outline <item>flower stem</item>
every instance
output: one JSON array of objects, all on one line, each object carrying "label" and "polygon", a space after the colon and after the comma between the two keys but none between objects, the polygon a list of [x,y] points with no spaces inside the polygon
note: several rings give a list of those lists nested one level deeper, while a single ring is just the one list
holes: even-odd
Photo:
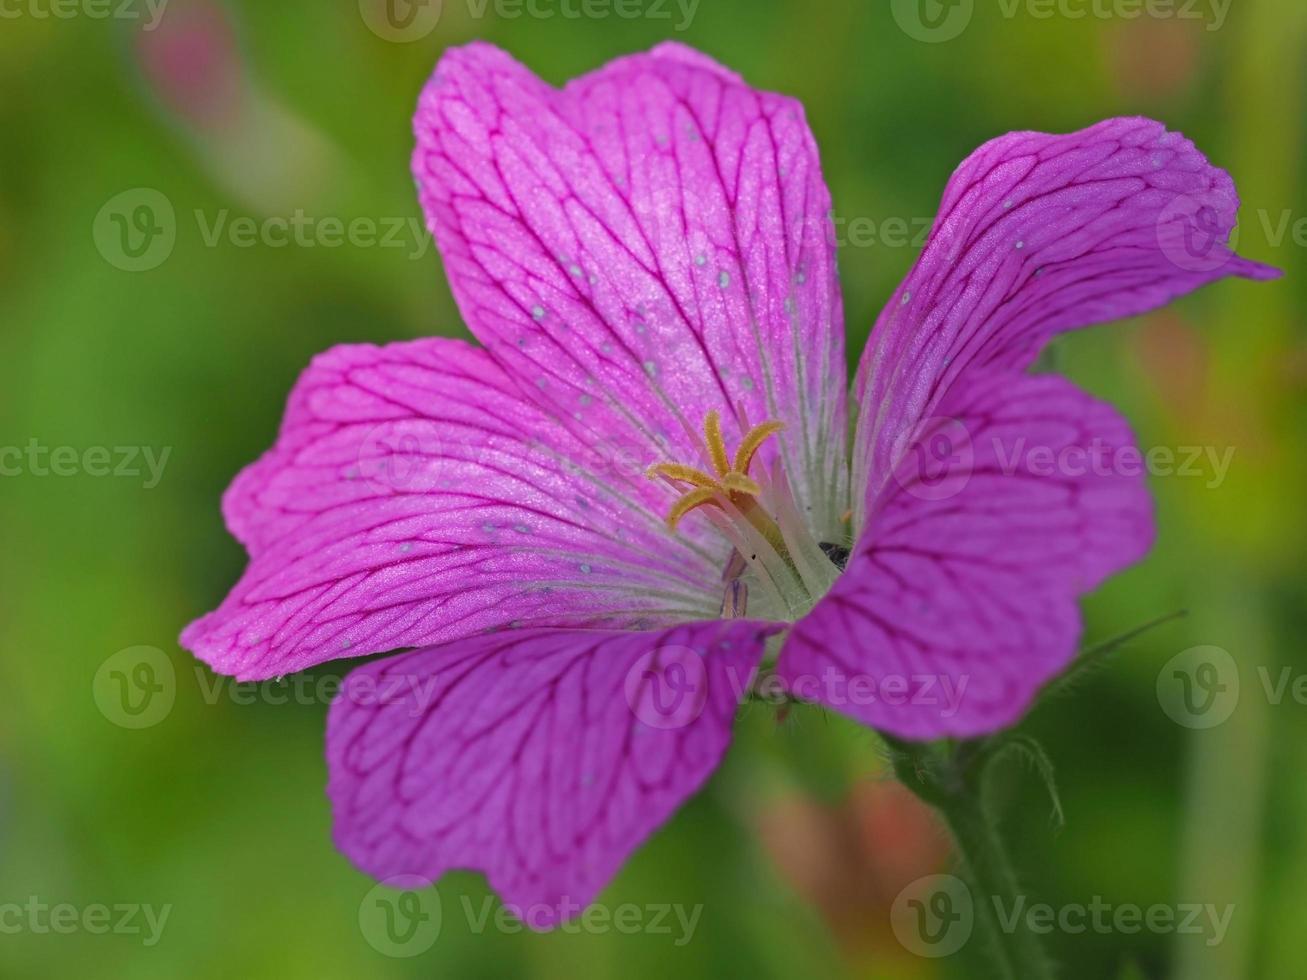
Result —
[{"label": "flower stem", "polygon": [[982,744],[972,743],[944,747],[903,742],[887,737],[896,772],[904,785],[939,812],[954,838],[973,897],[975,929],[988,945],[998,976],[1005,980],[1051,980],[1054,974],[1037,936],[1031,932],[1019,911],[1026,905],[1020,899],[1018,881],[996,826],[985,804],[983,782],[989,757]]}]

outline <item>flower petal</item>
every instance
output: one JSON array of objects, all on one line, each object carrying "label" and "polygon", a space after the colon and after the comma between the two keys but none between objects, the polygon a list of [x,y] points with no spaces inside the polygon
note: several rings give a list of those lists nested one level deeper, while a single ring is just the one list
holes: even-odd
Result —
[{"label": "flower petal", "polygon": [[187,627],[181,642],[219,671],[254,680],[289,673],[327,660],[436,643],[508,625],[638,627],[717,616],[722,590],[720,575],[729,547],[714,541],[715,551],[666,529],[661,494],[643,474],[649,459],[616,442],[581,444],[549,414],[521,399],[516,384],[487,352],[455,340],[435,339],[380,347],[344,346],[317,357],[293,390],[277,446],[237,478],[223,501],[228,524],[252,554],[249,568],[219,609]]},{"label": "flower petal", "polygon": [[1076,598],[1147,552],[1153,536],[1152,507],[1143,476],[1143,463],[1127,424],[1115,410],[1057,377],[989,374],[957,384],[942,405],[944,415],[924,421],[911,440],[841,579],[789,636],[778,666],[791,689],[870,725],[906,738],[973,737],[1002,728],[1021,716],[1040,687],[1074,659],[1080,627]]},{"label": "flower petal", "polygon": [[853,493],[858,527],[894,467],[889,448],[936,405],[956,380],[977,369],[1017,371],[1028,366],[1046,341],[1057,332],[1139,314],[1224,276],[1273,279],[1279,271],[1235,256],[1225,244],[1236,221],[1238,199],[1230,175],[1211,165],[1189,140],[1148,119],[1119,117],[1069,135],[1016,132],[986,143],[962,164],[948,184],[930,238],[918,262],[880,316],[858,371],[857,394],[860,407],[853,474],[855,481],[869,481],[865,491]]},{"label": "flower petal", "polygon": [[794,100],[752,89],[704,56],[674,44],[619,60],[556,91],[500,50],[479,42],[445,54],[419,102],[413,166],[429,225],[437,238],[455,296],[472,332],[516,373],[537,385],[536,398],[563,407],[575,428],[627,432],[667,460],[705,463],[700,426],[709,410],[721,410],[728,439],[737,441],[748,426],[772,417],[788,423],[783,443],[765,449],[769,461],[782,451],[795,489],[814,503],[813,524],[824,532],[838,526],[843,491],[846,369],[829,197],[802,107]]},{"label": "flower petal", "polygon": [[337,846],[362,869],[377,878],[411,874],[433,881],[450,868],[481,869],[502,899],[534,928],[548,928],[582,911],[632,851],[706,781],[725,753],[735,712],[761,657],[765,638],[781,627],[738,621],[694,623],[658,632],[531,630],[478,637],[376,661],[351,672],[328,717],[327,753]]}]

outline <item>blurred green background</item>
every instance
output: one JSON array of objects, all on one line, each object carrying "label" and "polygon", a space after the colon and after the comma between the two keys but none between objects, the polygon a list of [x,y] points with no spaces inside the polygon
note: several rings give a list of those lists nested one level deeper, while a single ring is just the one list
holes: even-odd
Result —
[{"label": "blurred green background", "polygon": [[[1152,316],[1058,341],[1057,367],[1126,410],[1144,447],[1234,449],[1229,474],[1156,475],[1160,538],[1152,556],[1087,601],[1087,643],[1181,608],[1191,612],[1129,643],[1109,669],[1028,721],[1057,764],[1068,825],[1057,832],[1042,785],[1017,765],[1003,770],[996,790],[1031,902],[1235,906],[1224,939],[1157,931],[1055,932],[1047,939],[1067,978],[1283,979],[1305,976],[1299,942],[1307,907],[1307,711],[1291,683],[1305,672],[1304,451],[1307,447],[1303,159],[1307,8],[1297,0],[1240,0],[1235,4],[979,0],[957,36],[931,44],[900,26],[913,4],[732,0],[612,5],[445,0],[438,22],[415,20],[416,40],[399,43],[380,21],[384,0],[170,1],[161,14],[141,0],[4,0],[0,33],[0,447],[73,447],[72,476],[21,469],[0,479],[0,641],[0,904],[171,906],[156,943],[148,932],[40,931],[27,913],[0,916],[0,975],[140,977],[782,977],[986,977],[977,943],[946,959],[918,958],[895,939],[890,905],[906,882],[950,868],[946,843],[929,816],[886,779],[875,736],[811,709],[748,709],[724,770],[620,874],[601,903],[703,905],[694,932],[512,934],[476,923],[489,894],[480,876],[455,873],[439,882],[440,938],[413,957],[386,956],[359,915],[373,885],[331,848],[322,743],[326,699],[314,685],[245,691],[219,681],[175,644],[181,625],[215,605],[240,573],[245,556],[222,527],[218,498],[231,477],[272,442],[288,388],[313,354],[335,343],[465,334],[433,248],[408,229],[392,241],[282,246],[206,234],[220,220],[306,217],[410,225],[419,215],[408,171],[410,115],[420,86],[444,48],[479,36],[503,46],[555,83],[671,36],[706,50],[762,87],[794,94],[805,102],[846,237],[840,255],[852,354],[905,271],[951,169],[983,140],[1012,129],[1067,131],[1114,114],[1147,113],[1184,132],[1235,177],[1244,198],[1240,251],[1287,270],[1279,284],[1222,283]],[[1158,697],[1170,658],[1199,643],[1229,650],[1242,687],[1229,720],[1203,731],[1174,722]],[[175,247],[165,256],[115,253],[102,208],[142,187],[161,194],[175,211]],[[155,647],[175,685],[158,717],[125,718],[104,693],[120,650]],[[98,476],[93,446],[170,450],[159,476]]]}]

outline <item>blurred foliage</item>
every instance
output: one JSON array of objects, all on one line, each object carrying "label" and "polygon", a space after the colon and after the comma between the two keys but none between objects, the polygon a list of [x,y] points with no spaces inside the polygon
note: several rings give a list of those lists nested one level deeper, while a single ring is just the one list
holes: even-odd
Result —
[{"label": "blurred foliage", "polygon": [[[927,815],[889,791],[873,735],[810,709],[747,709],[725,769],[619,875],[603,902],[704,904],[693,940],[679,947],[666,935],[477,934],[462,911],[490,895],[478,875],[454,874],[439,883],[445,923],[437,944],[413,960],[380,956],[357,924],[371,884],[331,848],[321,743],[325,703],[240,704],[174,642],[181,625],[214,605],[242,570],[243,552],[223,529],[217,502],[231,476],[272,442],[287,390],[313,354],[335,343],[465,333],[433,250],[207,245],[196,215],[415,219],[409,122],[417,91],[443,48],[479,36],[505,47],[555,83],[673,35],[714,55],[760,86],[794,94],[805,102],[839,215],[847,221],[925,223],[952,168],[982,141],[1012,129],[1069,130],[1113,114],[1148,113],[1183,131],[1234,174],[1245,199],[1240,249],[1289,273],[1272,287],[1224,282],[1151,317],[1058,341],[1059,368],[1127,411],[1144,446],[1233,447],[1229,478],[1155,478],[1161,538],[1147,562],[1112,581],[1086,603],[1086,639],[1102,639],[1177,608],[1193,614],[1137,639],[1078,692],[1038,711],[1028,724],[1057,762],[1068,827],[1054,834],[1043,785],[1015,765],[1003,769],[1005,824],[1033,901],[1236,904],[1232,929],[1220,947],[1162,934],[1054,934],[1049,943],[1067,978],[1285,979],[1303,975],[1297,943],[1307,874],[1307,705],[1267,698],[1258,670],[1305,672],[1304,467],[1307,428],[1304,251],[1279,225],[1303,221],[1304,12],[1298,0],[1240,0],[1216,30],[1209,19],[1031,16],[1026,7],[978,0],[970,27],[951,42],[927,45],[900,31],[887,4],[845,0],[701,0],[686,31],[670,19],[504,17],[467,0],[447,0],[436,30],[413,44],[390,43],[367,28],[356,0],[170,4],[155,38],[137,20],[36,17],[49,2],[22,0],[0,23],[0,445],[173,447],[160,483],[88,476],[0,477],[0,633],[6,710],[0,714],[0,902],[146,903],[173,908],[157,946],[131,935],[0,933],[0,975],[16,977],[680,976],[984,977],[984,961],[969,952],[937,962],[906,954],[887,927],[893,882],[947,869],[949,860]],[[1199,642],[1228,648],[1242,666],[1243,697],[1232,721],[1208,732],[1182,729],[1158,709],[1156,675],[1168,658]],[[177,704],[160,724],[137,732],[109,724],[92,697],[93,677],[113,652],[142,643],[165,650],[177,674]],[[131,188],[157,188],[176,206],[177,247],[156,270],[125,273],[97,253],[92,222],[109,199]],[[840,251],[852,357],[916,248],[884,234]],[[168,54],[169,18],[179,18],[196,47]]]}]

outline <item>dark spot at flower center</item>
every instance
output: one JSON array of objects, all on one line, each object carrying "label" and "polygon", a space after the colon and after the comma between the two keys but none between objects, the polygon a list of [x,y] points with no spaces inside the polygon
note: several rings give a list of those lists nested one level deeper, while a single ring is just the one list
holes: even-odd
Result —
[{"label": "dark spot at flower center", "polygon": [[843,571],[846,567],[850,554],[850,549],[847,547],[827,542],[820,542],[820,548],[835,565]]}]

